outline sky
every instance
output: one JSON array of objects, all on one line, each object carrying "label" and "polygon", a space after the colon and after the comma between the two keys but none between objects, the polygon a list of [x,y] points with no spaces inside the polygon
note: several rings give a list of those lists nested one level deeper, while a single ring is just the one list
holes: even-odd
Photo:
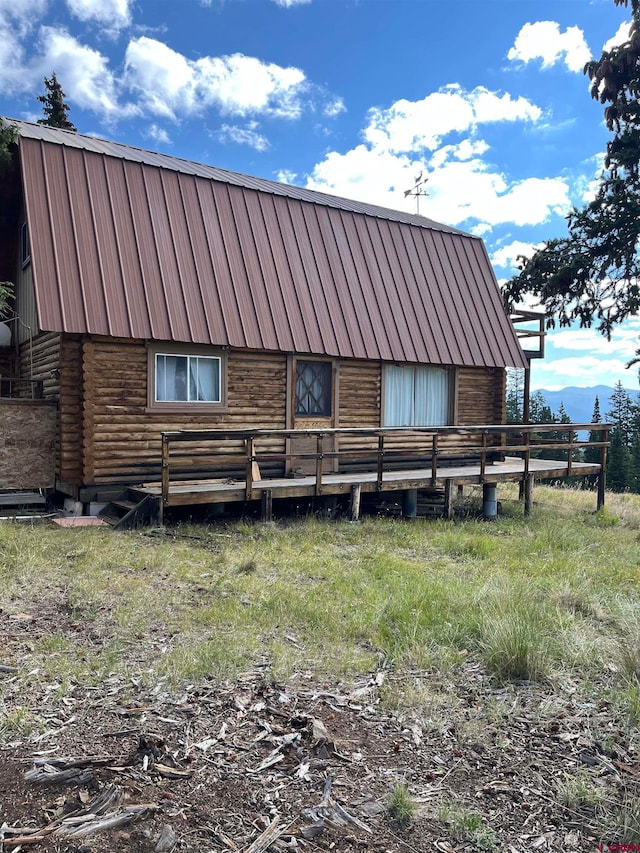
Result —
[{"label": "sky", "polygon": [[[484,238],[499,282],[516,274],[516,259],[549,238],[566,234],[566,212],[592,198],[608,137],[600,105],[590,97],[583,64],[628,34],[629,12],[607,0],[231,0],[0,0],[0,115],[33,121],[42,116],[43,79],[55,71],[65,91],[72,121],[81,132],[217,166],[403,210],[419,213]],[[639,345],[640,317],[616,329],[610,342],[592,330],[573,328],[549,331],[545,360],[533,363],[532,388],[622,384],[637,391],[638,367],[624,369]],[[405,195],[419,180],[421,195]]]}]

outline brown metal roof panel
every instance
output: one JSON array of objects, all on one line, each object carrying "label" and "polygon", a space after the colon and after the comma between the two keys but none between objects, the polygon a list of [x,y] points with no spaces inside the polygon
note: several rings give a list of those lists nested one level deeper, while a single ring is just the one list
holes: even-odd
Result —
[{"label": "brown metal roof panel", "polygon": [[[228,339],[212,259],[208,249],[208,241],[204,221],[204,216],[198,187],[199,179],[191,176],[179,175],[179,182],[181,197],[185,218],[183,232],[177,242],[179,249],[179,265],[182,270],[186,265],[194,279],[189,287],[197,289],[197,297],[193,296],[193,306],[198,305],[198,298],[202,309],[202,323],[201,340],[210,342],[217,345],[227,345]],[[204,185],[210,196],[210,184],[204,181]]]},{"label": "brown metal roof panel", "polygon": [[48,148],[45,153],[45,188],[50,206],[52,238],[56,253],[58,296],[62,307],[63,321],[63,332],[84,332],[87,327],[87,319],[80,277],[76,242],[74,236],[74,215],[71,206],[70,188],[65,166],[64,149],[57,146]]},{"label": "brown metal roof panel", "polygon": [[461,292],[450,265],[441,239],[434,239],[436,235],[425,230],[417,231],[412,229],[412,236],[422,268],[429,269],[433,278],[434,298],[436,309],[442,317],[442,321],[445,326],[446,343],[452,359],[451,363],[466,366],[474,366],[475,362],[467,339],[470,332],[464,313],[461,309],[464,296]]},{"label": "brown metal roof panel", "polygon": [[[24,192],[24,200],[29,233],[32,269],[39,328],[43,330],[60,331],[64,325],[61,300],[58,285],[58,275],[51,223],[52,219],[46,189],[44,151],[38,143],[31,143],[20,147],[20,161]],[[40,282],[49,286],[39,287]]]},{"label": "brown metal roof panel", "polygon": [[517,367],[527,367],[528,363],[516,334],[512,323],[505,310],[500,291],[485,245],[482,241],[469,241],[464,244],[464,249],[470,258],[470,262],[479,272],[479,278],[482,283],[481,294],[492,308],[497,320],[494,327],[491,339],[499,346],[499,364]]},{"label": "brown metal roof panel", "polygon": [[480,289],[479,280],[482,274],[474,260],[466,254],[462,240],[451,238],[446,245],[448,258],[454,271],[454,275],[465,295],[463,301],[465,329],[471,329],[471,334],[467,333],[467,339],[474,353],[474,358],[477,364],[486,364],[490,355],[494,367],[500,364],[500,348],[496,341],[496,333],[500,328],[500,322],[487,298],[487,294]]},{"label": "brown metal roof panel", "polygon": [[[485,316],[485,307],[474,300],[474,296],[470,288],[473,282],[473,276],[468,269],[463,269],[455,250],[456,237],[452,235],[431,235],[425,242],[429,244],[427,250],[432,258],[436,254],[443,272],[446,288],[443,293],[447,305],[453,310],[462,330],[462,338],[458,341],[465,365],[478,366],[483,365],[481,350],[478,339],[478,329],[483,324]],[[489,350],[486,354],[491,365],[491,354]],[[431,236],[436,237],[431,241]]]},{"label": "brown metal roof panel", "polygon": [[363,216],[343,213],[341,215],[351,250],[351,255],[363,292],[369,292],[367,301],[370,308],[369,314],[376,338],[379,351],[382,359],[409,360],[405,358],[405,351],[395,323],[394,312],[388,297],[388,293],[382,281],[377,258],[369,239]]},{"label": "brown metal roof panel", "polygon": [[[78,286],[83,300],[86,328],[97,334],[112,334],[108,314],[104,281],[96,231],[94,226],[95,214],[85,162],[86,152],[64,148],[63,150],[71,212],[71,227],[73,234],[78,273]],[[67,270],[65,277],[70,274]]]},{"label": "brown metal roof panel", "polygon": [[308,229],[305,214],[306,205],[300,203],[294,200],[288,200],[288,204],[309,294],[309,304],[305,307],[311,322],[316,322],[322,341],[321,353],[333,355],[338,354],[338,346],[335,332],[334,324],[342,322],[341,311],[341,306],[330,305],[325,290],[325,283],[330,279],[330,270],[320,268],[316,258],[315,250],[321,248],[315,246]]},{"label": "brown metal roof panel", "polygon": [[204,309],[200,284],[197,279],[193,251],[187,225],[188,217],[180,180],[182,176],[177,172],[161,171],[163,192],[166,204],[167,220],[170,238],[167,242],[168,258],[170,265],[172,287],[177,297],[181,295],[190,342],[210,343],[210,336]]},{"label": "brown metal roof panel", "polygon": [[143,164],[130,164],[126,170],[127,188],[131,208],[133,229],[138,256],[140,261],[142,294],[144,299],[151,329],[151,337],[156,340],[174,340],[169,315],[169,305],[163,283],[151,209],[152,202],[148,194],[145,170]]},{"label": "brown metal roof panel", "polygon": [[342,268],[335,252],[331,260],[318,219],[324,214],[322,208],[304,203],[301,207],[310,243],[313,248],[315,268],[318,272],[319,281],[327,308],[328,317],[331,323],[335,348],[330,351],[333,355],[342,354],[348,357],[354,355],[353,342],[348,331],[357,326],[358,322],[349,293],[338,289],[338,283]]},{"label": "brown metal roof panel", "polygon": [[398,243],[398,253],[405,266],[405,276],[410,288],[410,298],[418,314],[418,326],[415,331],[418,335],[423,328],[429,328],[429,339],[435,353],[431,360],[432,364],[456,364],[455,357],[456,350],[453,345],[450,320],[444,311],[434,271],[430,263],[425,264],[418,252],[411,227],[398,225],[399,238]]},{"label": "brown metal roof panel", "polygon": [[273,270],[279,293],[279,301],[282,307],[282,334],[285,335],[285,325],[290,330],[291,344],[286,350],[294,352],[312,352],[309,337],[309,330],[305,322],[300,304],[300,295],[294,282],[292,261],[287,252],[285,238],[281,229],[281,223],[289,219],[285,201],[272,195],[260,194],[258,196],[265,226],[262,238],[269,247],[273,261]]},{"label": "brown metal roof panel", "polygon": [[[268,285],[264,277],[264,272],[261,266],[252,225],[252,217],[260,213],[258,207],[248,207],[247,198],[256,194],[244,188],[229,186],[228,190],[243,262],[247,277],[251,303],[250,314],[254,324],[254,342],[250,345],[260,348],[278,350],[278,336],[276,330],[276,324],[271,307],[268,291]],[[257,219],[255,225],[258,230],[261,226]]]},{"label": "brown metal roof panel", "polygon": [[227,185],[214,184],[213,188],[222,240],[225,249],[230,275],[229,281],[233,290],[233,295],[237,304],[237,313],[240,323],[230,341],[232,346],[261,348],[261,337],[255,314],[250,284],[245,266],[238,232],[238,228]]},{"label": "brown metal roof panel", "polygon": [[431,322],[436,320],[430,298],[428,287],[422,278],[420,286],[416,280],[416,268],[411,264],[402,235],[402,228],[396,223],[387,223],[381,220],[377,220],[379,238],[387,259],[396,293],[397,304],[404,315],[417,362],[438,363],[439,357]]},{"label": "brown metal roof panel", "polygon": [[[88,193],[91,218],[91,239],[82,248],[87,251],[91,251],[96,269],[95,274],[96,284],[101,289],[102,301],[89,299],[89,310],[95,311],[98,304],[104,310],[108,334],[125,337],[132,336],[132,329],[127,309],[127,304],[119,258],[113,211],[110,202],[110,195],[104,167],[106,159],[83,151],[82,155]],[[86,290],[87,285],[83,274],[83,286]]]},{"label": "brown metal roof panel", "polygon": [[223,234],[214,191],[215,185],[208,181],[197,179],[196,186],[206,240],[207,250],[212,268],[215,286],[207,290],[205,295],[209,312],[213,313],[219,305],[221,321],[224,327],[224,338],[216,343],[227,345],[231,345],[233,341],[243,339],[244,334],[238,305],[232,279],[232,275]]},{"label": "brown metal roof panel", "polygon": [[382,227],[389,234],[389,228],[379,220],[368,217],[358,217],[356,221],[357,227],[364,231],[361,238],[363,245],[367,246],[367,251],[374,254],[381,281],[384,288],[389,307],[389,313],[399,340],[400,350],[403,354],[403,360],[416,362],[427,360],[427,353],[423,340],[423,332],[418,336],[413,336],[407,319],[405,304],[408,300],[401,298],[399,287],[404,295],[406,291],[405,284],[401,279],[401,271],[396,264],[393,271],[385,242],[380,232]]},{"label": "brown metal roof panel", "polygon": [[[275,266],[272,246],[280,237],[272,208],[261,203],[265,195],[246,190],[244,197],[255,250],[255,260],[266,299],[268,315],[271,323],[275,344],[272,348],[287,352],[294,351],[294,340],[289,317]],[[265,215],[269,217],[269,223],[265,220]]]},{"label": "brown metal roof panel", "polygon": [[[110,281],[114,283],[111,289],[115,291],[116,283],[120,283],[131,336],[145,339],[153,337],[140,257],[136,240],[136,231],[133,219],[132,202],[123,161],[99,156],[97,160],[103,165],[113,228],[117,261],[112,264]],[[123,328],[122,335],[127,336]]]}]

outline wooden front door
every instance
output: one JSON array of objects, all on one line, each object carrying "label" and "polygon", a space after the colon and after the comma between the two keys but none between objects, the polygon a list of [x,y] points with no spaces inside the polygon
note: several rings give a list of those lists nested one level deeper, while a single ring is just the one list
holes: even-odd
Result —
[{"label": "wooden front door", "polygon": [[[303,430],[332,428],[336,427],[337,372],[335,364],[330,360],[309,359],[293,357],[292,361],[291,402],[291,428]],[[316,460],[294,454],[317,453],[317,436],[300,436],[291,440],[290,447],[291,458],[288,473],[294,475],[316,474]],[[333,457],[323,458],[323,472],[330,472],[336,470],[336,461]],[[336,444],[332,439],[324,438],[323,452],[332,452]]]}]

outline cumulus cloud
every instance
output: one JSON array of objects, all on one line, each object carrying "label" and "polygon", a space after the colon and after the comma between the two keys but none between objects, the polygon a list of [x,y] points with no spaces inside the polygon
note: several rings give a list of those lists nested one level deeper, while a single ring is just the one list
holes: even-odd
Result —
[{"label": "cumulus cloud", "polygon": [[550,67],[562,61],[571,72],[581,72],[584,66],[591,58],[591,53],[581,29],[577,27],[569,27],[562,32],[558,23],[551,21],[539,21],[534,23],[526,23],[521,29],[507,55],[508,60],[525,64],[537,59],[542,60],[542,68]]},{"label": "cumulus cloud", "polygon": [[96,22],[108,30],[115,32],[131,24],[130,0],[67,0],[67,5],[71,14],[78,19],[85,22]]},{"label": "cumulus cloud", "polygon": [[153,123],[146,129],[145,136],[153,141],[155,144],[166,145],[172,144],[171,140],[166,130]]},{"label": "cumulus cloud", "polygon": [[223,124],[216,137],[222,142],[231,142],[238,144],[246,145],[260,152],[266,151],[270,146],[269,140],[257,131],[257,123],[251,122],[247,127],[241,127],[233,125]]},{"label": "cumulus cloud", "polygon": [[308,188],[356,198],[394,208],[415,204],[414,199],[404,202],[404,192],[414,185],[415,175],[423,170],[428,176],[427,197],[419,199],[420,213],[453,225],[465,225],[477,233],[486,233],[491,226],[506,222],[524,225],[542,223],[553,213],[565,213],[569,205],[569,188],[561,178],[533,178],[510,182],[502,172],[492,167],[485,158],[490,146],[478,135],[483,125],[509,122],[534,123],[542,117],[541,109],[529,101],[481,88],[467,91],[453,84],[416,102],[400,100],[387,109],[375,108],[370,111],[368,123],[363,132],[364,141],[345,153],[331,151],[314,167],[307,180]]},{"label": "cumulus cloud", "polygon": [[517,261],[519,257],[531,257],[540,246],[541,244],[536,245],[531,243],[518,240],[515,240],[509,244],[503,246],[495,251],[491,256],[491,261],[494,266],[506,269],[511,270],[515,273],[517,269]]},{"label": "cumulus cloud", "polygon": [[121,116],[135,114],[136,110],[132,106],[124,107],[118,103],[117,85],[113,74],[109,68],[108,59],[98,51],[80,43],[64,29],[53,27],[41,27],[39,38],[41,52],[30,64],[30,68],[40,79],[54,68],[70,102],[80,108],[92,110],[110,117],[117,113]]},{"label": "cumulus cloud", "polygon": [[480,86],[469,92],[454,83],[418,101],[399,100],[387,109],[373,108],[369,114],[369,123],[364,132],[364,138],[373,148],[399,152],[418,151],[424,149],[436,149],[445,135],[455,132],[467,131],[482,123],[506,121],[537,121],[541,115],[541,109],[522,97],[513,99],[509,94],[498,94]]},{"label": "cumulus cloud", "polygon": [[614,36],[605,42],[603,46],[603,51],[609,51],[613,48],[623,44],[629,40],[630,34],[631,22],[628,21],[621,24]]},{"label": "cumulus cloud", "polygon": [[126,54],[126,82],[138,95],[147,110],[158,115],[174,117],[179,113],[196,113],[215,105],[224,113],[242,115],[260,112],[282,117],[296,118],[302,110],[300,98],[305,82],[305,75],[300,69],[280,66],[240,54],[217,57],[206,57],[193,61],[159,41],[144,36],[129,42]]},{"label": "cumulus cloud", "polygon": [[598,383],[613,386],[620,380],[625,385],[635,384],[637,372],[633,369],[626,369],[626,363],[615,356],[612,348],[610,358],[585,355],[580,355],[550,360],[536,361],[532,373],[532,387],[550,390],[559,390],[567,386],[586,387],[591,387]]},{"label": "cumulus cloud", "polygon": [[286,8],[290,8],[296,6],[309,4],[312,0],[273,0],[278,6]]}]

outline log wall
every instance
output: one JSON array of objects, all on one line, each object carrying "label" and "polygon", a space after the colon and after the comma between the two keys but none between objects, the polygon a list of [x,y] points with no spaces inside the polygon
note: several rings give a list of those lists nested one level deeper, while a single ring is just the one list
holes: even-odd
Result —
[{"label": "log wall", "polygon": [[[227,359],[227,391],[228,413],[155,413],[147,408],[147,351],[143,342],[93,339],[83,343],[82,427],[84,435],[84,461],[83,480],[85,484],[121,482],[137,483],[160,479],[161,432],[184,429],[284,429],[286,410],[286,355],[231,350]],[[270,443],[268,449],[283,453],[285,443],[279,441]],[[192,476],[206,476],[197,460]],[[189,463],[185,460],[185,475],[189,474]],[[219,476],[219,472],[211,472],[209,476]],[[260,451],[268,448],[263,444]]]},{"label": "log wall", "polygon": [[458,425],[499,424],[504,423],[506,418],[505,399],[505,393],[506,371],[502,368],[465,368],[458,371],[458,388],[457,421]]}]

